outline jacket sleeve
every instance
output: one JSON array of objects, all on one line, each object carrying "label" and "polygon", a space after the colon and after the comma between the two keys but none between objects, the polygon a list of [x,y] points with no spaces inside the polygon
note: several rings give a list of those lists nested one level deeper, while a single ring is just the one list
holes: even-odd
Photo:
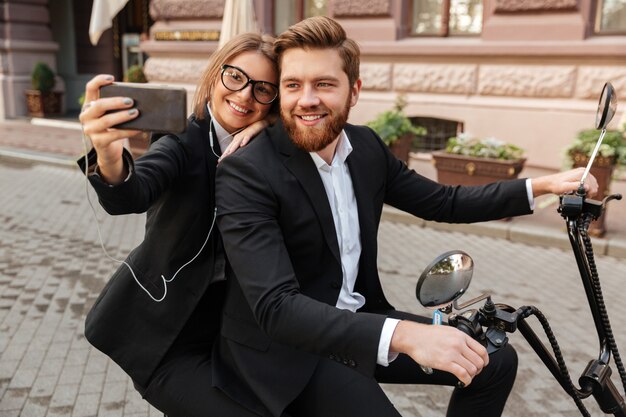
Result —
[{"label": "jacket sleeve", "polygon": [[[98,196],[100,204],[110,214],[115,215],[145,212],[161,195],[165,191],[175,178],[181,175],[185,168],[188,158],[186,149],[178,137],[172,135],[168,135],[154,142],[143,156],[134,161],[128,151],[124,148],[123,155],[124,162],[130,173],[127,179],[120,184],[113,186],[104,182],[100,176],[93,172],[98,157],[94,148],[87,155],[89,167],[88,172],[88,179]],[[77,162],[84,174],[85,171],[85,158],[81,157]]]},{"label": "jacket sleeve", "polygon": [[416,173],[392,155],[388,148],[372,131],[385,156],[386,164],[386,182],[385,203],[424,219],[450,223],[468,223],[493,220],[532,213],[529,203],[524,179],[504,181],[478,186],[450,186],[440,184]]},{"label": "jacket sleeve", "polygon": [[283,237],[280,225],[281,205],[276,193],[271,184],[257,167],[238,153],[221,162],[218,168],[216,184],[218,223],[228,257],[242,291],[259,326],[273,341],[324,356],[339,354],[354,361],[354,368],[370,376],[375,367],[379,339],[385,316],[365,313],[355,313],[337,308],[302,294]]}]

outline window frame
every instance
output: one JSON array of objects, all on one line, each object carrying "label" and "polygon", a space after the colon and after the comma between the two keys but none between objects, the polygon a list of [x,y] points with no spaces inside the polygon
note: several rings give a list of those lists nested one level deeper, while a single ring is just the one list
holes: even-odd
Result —
[{"label": "window frame", "polygon": [[[292,0],[295,5],[295,10],[296,20],[293,24],[303,20],[305,12],[305,4],[307,0]],[[270,2],[271,26],[272,32],[275,36],[279,35],[276,29],[276,0]],[[331,0],[326,0],[326,7],[329,8],[330,6]]]},{"label": "window frame", "polygon": [[409,0],[409,5],[408,22],[408,36],[415,38],[464,38],[468,37],[471,38],[480,37],[482,34],[483,25],[485,16],[485,9],[484,4],[485,0],[481,0],[483,5],[481,27],[481,32],[473,34],[472,33],[458,34],[450,34],[450,10],[451,0],[442,0],[441,9],[442,10],[441,27],[439,33],[427,33],[423,34],[415,33],[414,26],[415,2],[414,0]]},{"label": "window frame", "polygon": [[594,10],[595,15],[593,21],[593,36],[619,36],[626,35],[626,27],[621,30],[606,30],[602,31],[600,28],[602,20],[602,9],[604,4],[604,0],[596,0]]}]

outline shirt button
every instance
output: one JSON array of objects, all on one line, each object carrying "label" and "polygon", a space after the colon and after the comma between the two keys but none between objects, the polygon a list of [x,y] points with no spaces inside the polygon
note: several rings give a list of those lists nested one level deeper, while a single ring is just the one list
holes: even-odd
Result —
[{"label": "shirt button", "polygon": [[355,361],[351,359],[350,361],[349,359],[349,366],[353,368],[356,367],[356,363]]}]

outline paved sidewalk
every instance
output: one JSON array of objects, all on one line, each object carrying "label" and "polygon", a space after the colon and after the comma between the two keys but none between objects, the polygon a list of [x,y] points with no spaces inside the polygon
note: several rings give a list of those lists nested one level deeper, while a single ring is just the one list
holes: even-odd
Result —
[{"label": "paved sidewalk", "polygon": [[46,158],[52,162],[62,163],[70,161],[84,153],[84,147],[80,127],[77,121],[66,119],[52,120],[34,118],[32,124],[30,119],[13,120],[0,122],[0,155],[10,155],[17,158],[21,156],[26,159],[30,159],[38,157]]},{"label": "paved sidewalk", "polygon": [[[145,417],[161,415],[142,401],[123,372],[113,363],[87,343],[83,335],[84,316],[117,265],[103,256],[92,215],[86,201],[84,177],[74,169],[35,163],[19,163],[0,160],[0,195],[4,196],[0,210],[0,417],[80,417],[103,416]],[[486,291],[493,292],[494,300],[516,306],[535,304],[550,318],[575,380],[588,360],[597,356],[596,340],[572,254],[557,248],[542,248],[495,238],[439,230],[398,222],[382,221],[379,235],[379,264],[386,295],[397,308],[420,313],[426,312],[414,300],[414,286],[422,268],[438,254],[451,249],[462,249],[473,256],[476,264],[475,277],[468,297]],[[573,417],[578,415],[573,405],[517,333],[511,338],[521,356],[518,378],[504,415],[510,417]],[[404,417],[443,416],[450,389],[441,387],[386,386],[385,390]],[[620,346],[626,346],[626,326],[620,318],[626,316],[626,305],[623,301],[626,260],[599,255],[598,266],[603,282],[607,307],[613,318],[614,333]],[[144,218],[140,215],[117,217],[107,216],[98,208],[105,244],[116,258],[124,257],[142,238]],[[591,415],[601,415],[595,406]]]}]

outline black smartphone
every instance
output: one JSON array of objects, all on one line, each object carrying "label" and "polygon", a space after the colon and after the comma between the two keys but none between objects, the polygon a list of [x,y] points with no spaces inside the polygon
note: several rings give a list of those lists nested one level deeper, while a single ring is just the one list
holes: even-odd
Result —
[{"label": "black smartphone", "polygon": [[187,94],[185,88],[151,84],[115,82],[100,88],[100,97],[128,97],[134,100],[134,106],[139,112],[139,116],[130,121],[112,126],[116,128],[165,133],[181,133],[185,131],[187,123],[187,107],[186,102]]}]

